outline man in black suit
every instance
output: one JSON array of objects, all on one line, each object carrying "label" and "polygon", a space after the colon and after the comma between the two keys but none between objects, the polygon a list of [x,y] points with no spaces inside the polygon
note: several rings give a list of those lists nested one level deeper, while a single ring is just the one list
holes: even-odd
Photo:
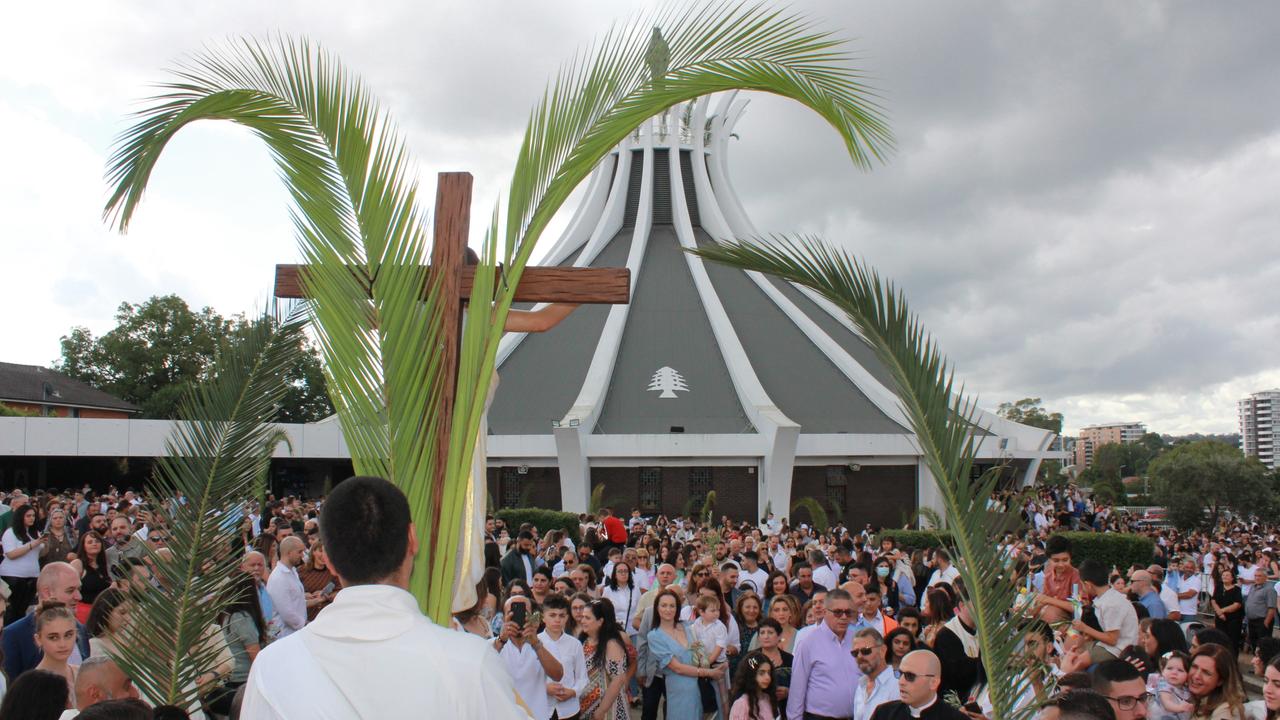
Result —
[{"label": "man in black suit", "polygon": [[969,720],[965,714],[949,705],[937,695],[940,684],[941,665],[937,657],[930,650],[918,650],[905,655],[900,665],[901,675],[898,680],[900,700],[886,702],[878,706],[871,716],[871,720]]}]

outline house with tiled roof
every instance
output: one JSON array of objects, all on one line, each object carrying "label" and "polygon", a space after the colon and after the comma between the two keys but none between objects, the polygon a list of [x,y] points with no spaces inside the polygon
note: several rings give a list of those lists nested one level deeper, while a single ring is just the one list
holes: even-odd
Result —
[{"label": "house with tiled roof", "polygon": [[91,418],[103,419],[125,419],[140,412],[140,407],[63,374],[44,367],[0,362],[0,403],[12,409],[47,417]]}]

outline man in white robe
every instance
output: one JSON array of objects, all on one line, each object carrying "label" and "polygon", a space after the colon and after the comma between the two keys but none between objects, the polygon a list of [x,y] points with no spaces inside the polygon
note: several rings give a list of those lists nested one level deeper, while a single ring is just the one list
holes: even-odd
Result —
[{"label": "man in white robe", "polygon": [[247,681],[241,717],[263,720],[301,718],[334,720],[427,717],[526,720],[530,716],[516,696],[513,683],[498,655],[479,637],[438,627],[421,613],[407,586],[418,547],[406,497],[388,481],[368,477],[347,479],[336,487],[323,508],[320,526],[328,560],[344,586],[333,602],[303,629],[264,648],[253,664]]}]

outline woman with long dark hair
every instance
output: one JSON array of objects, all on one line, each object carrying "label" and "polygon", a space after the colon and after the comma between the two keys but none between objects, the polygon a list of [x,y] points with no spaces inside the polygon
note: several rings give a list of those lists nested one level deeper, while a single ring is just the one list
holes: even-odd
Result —
[{"label": "woman with long dark hair", "polygon": [[580,635],[588,671],[588,683],[581,695],[581,718],[604,718],[608,720],[630,720],[624,690],[629,674],[628,670],[626,644],[612,605],[607,599],[598,599],[589,604],[583,611],[579,621]]},{"label": "woman with long dark hair", "polygon": [[926,621],[926,625],[921,633],[924,644],[931,648],[936,634],[955,614],[952,594],[938,585],[927,590],[925,596],[925,604],[922,611]]},{"label": "woman with long dark hair", "polygon": [[639,604],[641,594],[634,581],[632,569],[626,561],[618,561],[614,565],[610,574],[601,590],[601,598],[609,600],[615,611],[615,618],[619,626],[631,634],[635,633],[630,622]]},{"label": "woman with long dark hair", "polygon": [[0,717],[4,720],[57,720],[68,708],[71,697],[71,692],[65,679],[54,673],[42,670],[33,669],[23,673],[12,683],[0,704]]},{"label": "woman with long dark hair", "polygon": [[5,560],[0,565],[0,576],[9,586],[11,594],[4,619],[4,625],[10,625],[25,616],[28,608],[35,601],[35,583],[40,571],[39,556],[41,548],[47,540],[46,536],[40,536],[35,527],[37,510],[29,504],[13,510],[12,525],[0,537]]},{"label": "woman with long dark hair", "polygon": [[214,714],[228,715],[236,690],[246,682],[251,664],[268,641],[267,627],[259,602],[256,584],[250,575],[237,572],[234,576],[233,583],[235,590],[234,600],[227,606],[219,620],[227,646],[233,658],[233,668],[226,683],[205,700]]},{"label": "woman with long dark hair", "polygon": [[109,655],[115,653],[117,645],[128,641],[129,622],[133,604],[126,592],[115,588],[110,588],[98,594],[85,623],[85,629],[90,638],[90,656]]},{"label": "woman with long dark hair", "polygon": [[[696,720],[702,716],[702,703],[697,678],[712,678],[716,671],[696,665],[692,650],[694,639],[691,629],[680,620],[681,598],[670,588],[659,591],[654,603],[655,613],[653,628],[647,636],[647,646],[657,672],[663,676],[666,699],[666,717],[676,720]],[[656,717],[661,694],[645,692],[644,717]]]},{"label": "woman with long dark hair", "polygon": [[789,584],[785,574],[775,570],[769,574],[766,582],[763,611],[767,614],[775,597],[788,594]]},{"label": "woman with long dark hair", "polygon": [[1238,651],[1245,612],[1241,587],[1236,582],[1236,570],[1231,564],[1219,563],[1211,605],[1216,617],[1215,626],[1225,634],[1231,642],[1231,649]]},{"label": "woman with long dark hair", "polygon": [[1270,661],[1264,670],[1263,701],[1265,708],[1265,720],[1280,720],[1280,655]]},{"label": "woman with long dark hair", "polygon": [[1216,644],[1206,644],[1198,648],[1192,655],[1192,665],[1188,675],[1188,687],[1192,694],[1195,707],[1192,720],[1244,720],[1245,716],[1243,706],[1245,698],[1240,672],[1235,655],[1226,647]]},{"label": "woman with long dark hair", "polygon": [[110,588],[112,584],[106,553],[105,543],[102,538],[96,531],[90,530],[81,535],[75,549],[75,558],[69,563],[79,573],[81,580],[81,599],[76,608],[76,615],[79,622],[86,623],[93,603],[100,593]]},{"label": "woman with long dark hair", "polygon": [[892,667],[897,675],[903,657],[917,648],[916,639],[909,629],[902,627],[897,627],[888,633],[885,640],[886,663]]}]

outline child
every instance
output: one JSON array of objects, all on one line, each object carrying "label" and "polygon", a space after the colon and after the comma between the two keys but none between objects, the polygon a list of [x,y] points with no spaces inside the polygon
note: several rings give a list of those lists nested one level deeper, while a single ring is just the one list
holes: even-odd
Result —
[{"label": "child", "polygon": [[1172,651],[1165,654],[1160,660],[1161,673],[1156,688],[1156,699],[1152,702],[1151,715],[1155,720],[1189,720],[1194,705],[1190,702],[1191,696],[1186,684],[1189,666],[1188,655],[1180,651]]},{"label": "child", "polygon": [[722,660],[728,644],[728,631],[726,625],[720,620],[721,610],[720,599],[712,595],[702,595],[697,599],[694,609],[697,615],[691,629],[694,640],[702,645],[707,665],[714,668],[718,665],[722,670],[713,681],[718,707],[721,714],[727,705],[727,683]]},{"label": "child", "polygon": [[773,682],[773,667],[771,661],[761,653],[752,653],[739,664],[731,695],[736,698],[730,709],[728,720],[770,720],[777,715]]},{"label": "child", "polygon": [[697,618],[693,624],[692,630],[695,640],[701,643],[704,649],[706,661],[711,666],[715,666],[727,648],[728,634],[727,628],[720,618],[721,607],[717,597],[704,595],[698,598],[695,607]]}]

